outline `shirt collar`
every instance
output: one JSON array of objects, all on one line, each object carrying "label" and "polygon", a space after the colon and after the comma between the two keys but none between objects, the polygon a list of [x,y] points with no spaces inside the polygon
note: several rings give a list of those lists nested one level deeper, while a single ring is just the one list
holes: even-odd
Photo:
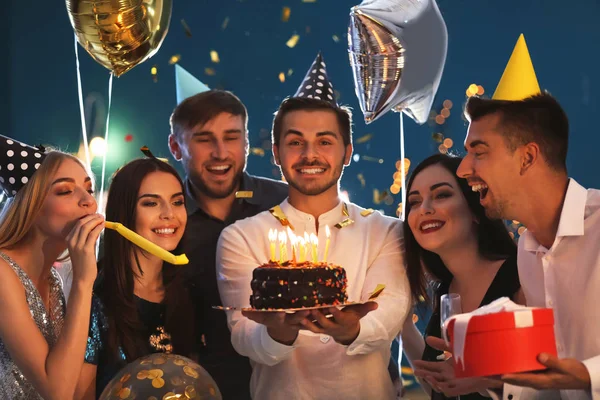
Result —
[{"label": "shirt collar", "polygon": [[[330,210],[320,215],[318,219],[320,223],[323,222],[340,222],[343,218],[342,210],[344,203],[340,200],[337,205]],[[313,216],[299,210],[294,207],[289,203],[288,199],[286,199],[279,205],[288,218],[297,219],[306,219]]]},{"label": "shirt collar", "polygon": [[[248,197],[234,200],[240,202],[246,202],[250,204],[257,205],[261,204],[262,194],[257,190],[256,179],[244,171],[240,185],[239,191],[248,191],[253,192],[252,197]],[[186,177],[185,183],[186,205],[186,209],[189,215],[196,213],[200,208],[194,196],[193,188],[190,180]]]},{"label": "shirt collar", "polygon": [[[569,182],[559,221],[559,225],[557,230],[556,237],[575,236],[580,236],[584,234],[584,228],[585,210],[587,199],[587,190],[571,178]],[[530,232],[526,230],[520,240],[524,240],[524,249],[531,252],[538,251],[541,246]]]}]

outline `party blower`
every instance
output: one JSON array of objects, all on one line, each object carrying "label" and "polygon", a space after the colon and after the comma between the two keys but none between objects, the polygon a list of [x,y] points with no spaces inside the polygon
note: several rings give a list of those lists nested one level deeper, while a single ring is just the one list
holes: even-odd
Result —
[{"label": "party blower", "polygon": [[175,265],[184,265],[190,262],[185,254],[178,255],[174,255],[129,229],[120,223],[105,221],[105,227],[115,231],[125,238],[141,248],[169,263]]}]

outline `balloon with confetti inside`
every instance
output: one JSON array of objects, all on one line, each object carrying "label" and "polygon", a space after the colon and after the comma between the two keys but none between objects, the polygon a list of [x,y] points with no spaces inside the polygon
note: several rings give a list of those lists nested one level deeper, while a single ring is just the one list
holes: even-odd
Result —
[{"label": "balloon with confetti inside", "polygon": [[391,110],[405,113],[421,125],[427,121],[432,104],[440,82],[446,57],[448,37],[445,23],[434,0],[364,0],[361,4],[351,9],[348,37],[348,48],[356,92],[365,121],[369,123]]},{"label": "balloon with confetti inside", "polygon": [[124,368],[111,380],[102,393],[99,400],[124,400],[128,399],[145,400],[168,400],[183,399],[222,400],[221,394],[215,382],[209,374],[195,362],[187,358],[172,354],[156,353],[141,358],[129,364]]}]

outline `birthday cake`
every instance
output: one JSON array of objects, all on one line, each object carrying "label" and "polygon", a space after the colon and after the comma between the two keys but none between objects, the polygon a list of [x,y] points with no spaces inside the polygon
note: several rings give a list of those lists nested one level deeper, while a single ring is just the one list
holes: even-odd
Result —
[{"label": "birthday cake", "polygon": [[342,304],[346,302],[348,297],[346,293],[347,283],[346,272],[342,267],[324,262],[300,262],[286,261],[282,263],[270,261],[254,269],[251,284],[252,294],[250,298],[250,303],[253,309],[281,309],[298,308]]}]

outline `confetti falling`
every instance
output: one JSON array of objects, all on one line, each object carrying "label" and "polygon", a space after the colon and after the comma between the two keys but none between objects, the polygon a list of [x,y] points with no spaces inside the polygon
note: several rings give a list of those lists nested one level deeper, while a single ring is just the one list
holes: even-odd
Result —
[{"label": "confetti falling", "polygon": [[443,134],[438,132],[432,134],[432,139],[437,142],[440,143],[442,143],[443,139]]},{"label": "confetti falling", "polygon": [[449,149],[450,148],[453,146],[453,140],[449,138],[445,138],[447,139],[444,139],[443,144],[445,147]]},{"label": "confetti falling", "polygon": [[158,82],[158,77],[157,72],[158,74],[158,69],[157,65],[153,65],[151,68],[151,72],[150,70],[152,76],[153,82],[156,83]]},{"label": "confetti falling", "polygon": [[340,40],[340,39],[338,35],[333,35],[332,38],[334,42],[338,43]]},{"label": "confetti falling", "polygon": [[287,74],[288,77],[292,75],[293,73],[293,69],[289,68],[291,69],[288,69]]},{"label": "confetti falling", "polygon": [[290,48],[294,48],[298,42],[300,37],[298,34],[294,34],[286,43],[286,45]]},{"label": "confetti falling", "polygon": [[355,140],[357,141],[354,141],[358,144],[362,144],[367,142],[372,139],[373,135],[374,134],[369,133]]},{"label": "confetti falling", "polygon": [[452,108],[453,104],[451,100],[448,99],[443,102],[443,107],[450,110]]},{"label": "confetti falling", "polygon": [[181,19],[181,24],[187,37],[192,37],[191,29],[190,29],[188,25],[184,19]]},{"label": "confetti falling", "polygon": [[360,172],[357,176],[357,177],[361,184],[361,186],[363,189],[366,185],[366,181],[363,174],[361,173]]},{"label": "confetti falling", "polygon": [[395,195],[399,193],[401,188],[401,186],[395,183],[390,186],[390,192]]},{"label": "confetti falling", "polygon": [[384,163],[384,159],[368,156],[362,156],[362,159],[366,161],[376,162],[380,164],[382,164]]},{"label": "confetti falling", "polygon": [[169,64],[172,65],[173,65],[179,62],[181,58],[181,55],[179,54],[178,54],[171,56],[171,58],[169,60]]},{"label": "confetti falling", "polygon": [[447,154],[448,152],[448,148],[443,144],[442,144],[438,147],[438,151],[442,154]]},{"label": "confetti falling", "polygon": [[477,88],[477,95],[481,96],[482,95],[486,92],[485,91],[483,87],[484,86],[478,85]]},{"label": "confetti falling", "polygon": [[477,94],[479,89],[478,86],[479,85],[473,84],[469,85],[469,86],[466,91],[466,95],[467,97],[471,97]]},{"label": "confetti falling", "polygon": [[256,155],[262,157],[266,156],[265,155],[265,151],[263,148],[257,147],[252,147],[254,148],[250,148],[250,150],[251,154]]},{"label": "confetti falling", "polygon": [[227,28],[229,21],[230,20],[228,16],[224,18],[224,20],[221,27],[223,31],[224,30]]},{"label": "confetti falling", "polygon": [[282,15],[281,20],[284,22],[288,22],[291,14],[291,8],[289,7],[283,7],[282,11]]},{"label": "confetti falling", "polygon": [[126,134],[124,138],[125,142],[131,142],[133,139],[133,135],[129,134]]},{"label": "confetti falling", "polygon": [[216,50],[211,50],[210,53],[210,57],[212,62],[215,63],[219,63],[220,61],[218,53]]},{"label": "confetti falling", "polygon": [[280,72],[278,77],[279,77],[280,82],[283,83],[285,82],[285,76],[284,72]]},{"label": "confetti falling", "polygon": [[213,68],[207,67],[204,71],[206,75],[213,76],[217,73],[216,72]]}]

